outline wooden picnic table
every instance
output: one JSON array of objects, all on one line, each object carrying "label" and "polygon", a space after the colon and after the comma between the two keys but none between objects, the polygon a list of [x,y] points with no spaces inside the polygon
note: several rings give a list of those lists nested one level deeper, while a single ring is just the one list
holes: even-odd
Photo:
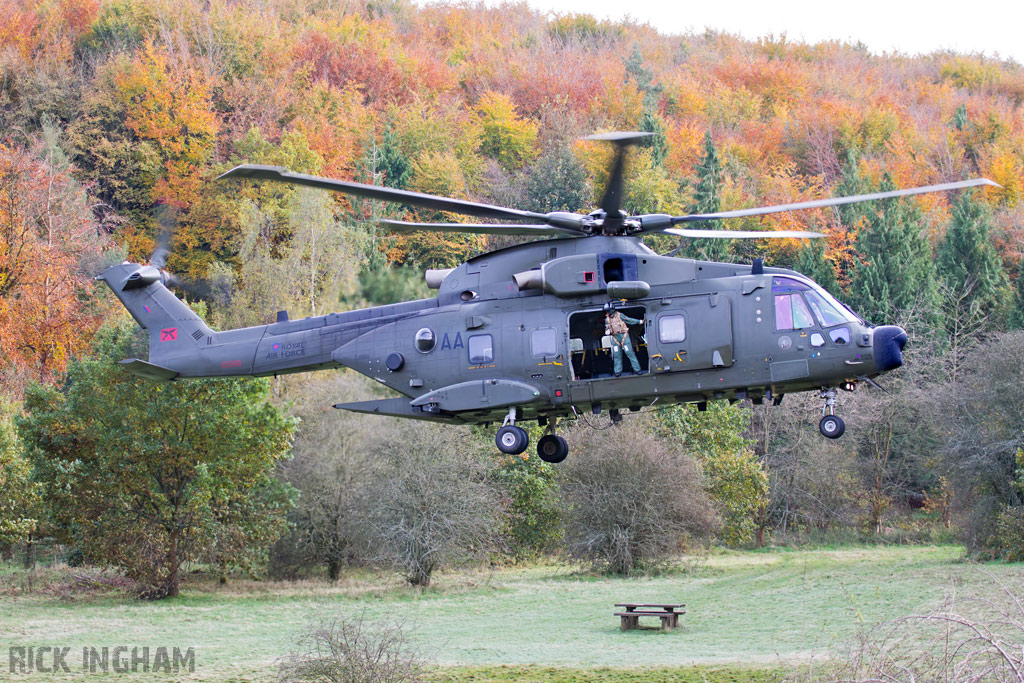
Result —
[{"label": "wooden picnic table", "polygon": [[643,616],[660,617],[662,630],[672,630],[678,626],[678,618],[680,614],[685,614],[685,603],[668,604],[664,603],[641,603],[632,602],[628,603],[616,603],[615,607],[623,607],[625,611],[614,613],[621,618],[620,627],[622,631],[639,629],[639,617]]}]

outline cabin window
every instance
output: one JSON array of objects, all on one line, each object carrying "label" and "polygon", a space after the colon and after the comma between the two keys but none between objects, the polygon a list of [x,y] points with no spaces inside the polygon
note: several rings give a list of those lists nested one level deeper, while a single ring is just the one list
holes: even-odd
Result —
[{"label": "cabin window", "polygon": [[794,292],[789,294],[775,294],[775,303],[776,329],[780,331],[804,329],[814,325],[814,321],[809,309],[799,293]]},{"label": "cabin window", "polygon": [[851,339],[851,336],[849,327],[844,326],[829,331],[829,337],[836,345],[844,345],[850,343]]},{"label": "cabin window", "polygon": [[685,341],[686,337],[685,330],[685,317],[682,315],[666,315],[659,318],[659,341],[663,343],[676,343]]},{"label": "cabin window", "polygon": [[531,334],[531,349],[533,357],[551,357],[557,355],[557,336],[554,328],[542,328],[533,330]]},{"label": "cabin window", "polygon": [[467,346],[468,346],[469,363],[473,365],[479,365],[493,362],[494,356],[493,339],[491,335],[476,335],[469,337]]},{"label": "cabin window", "polygon": [[432,330],[428,328],[422,328],[415,334],[415,342],[417,350],[423,353],[429,353],[435,346],[436,342],[436,338]]},{"label": "cabin window", "polygon": [[817,348],[821,347],[825,345],[825,341],[823,336],[817,332],[813,332],[810,337],[810,344],[812,348]]}]

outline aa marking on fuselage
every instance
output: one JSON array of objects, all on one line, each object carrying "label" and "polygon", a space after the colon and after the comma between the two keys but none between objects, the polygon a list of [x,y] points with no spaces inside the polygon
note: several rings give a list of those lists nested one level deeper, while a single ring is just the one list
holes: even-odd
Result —
[{"label": "aa marking on fuselage", "polygon": [[460,332],[457,332],[454,339],[454,342],[451,341],[448,333],[444,334],[440,348],[441,350],[450,349],[455,349],[464,348],[464,344]]}]

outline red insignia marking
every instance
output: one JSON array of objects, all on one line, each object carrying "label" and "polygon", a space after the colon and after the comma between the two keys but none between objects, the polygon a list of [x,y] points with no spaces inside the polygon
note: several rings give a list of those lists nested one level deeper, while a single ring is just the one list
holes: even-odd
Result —
[{"label": "red insignia marking", "polygon": [[220,364],[222,368],[239,368],[242,366],[242,362],[239,360],[233,360],[229,361],[224,361]]},{"label": "red insignia marking", "polygon": [[160,342],[175,341],[177,338],[178,328],[168,328],[160,330]]}]

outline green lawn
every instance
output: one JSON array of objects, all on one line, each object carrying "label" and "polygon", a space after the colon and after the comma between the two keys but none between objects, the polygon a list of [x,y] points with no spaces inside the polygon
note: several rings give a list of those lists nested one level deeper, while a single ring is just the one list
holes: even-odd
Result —
[{"label": "green lawn", "polygon": [[[706,681],[772,680],[769,672],[807,661],[823,661],[831,648],[845,642],[862,626],[934,606],[955,582],[959,592],[992,590],[989,579],[977,567],[960,561],[961,548],[946,546],[715,553],[697,570],[649,578],[611,579],[577,575],[567,568],[546,566],[439,575],[431,589],[419,592],[396,580],[365,575],[350,577],[335,586],[318,583],[239,583],[222,588],[188,587],[178,599],[152,603],[106,597],[64,601],[48,596],[0,597],[0,679],[6,673],[6,645],[71,645],[70,665],[81,663],[81,646],[137,645],[195,647],[197,668],[190,681],[268,680],[273,660],[288,651],[296,634],[317,611],[401,619],[413,629],[413,639],[424,654],[443,667],[437,676],[459,681],[514,680],[556,681],[615,680],[622,672],[594,672],[590,679],[580,677],[587,668],[712,667]],[[613,604],[625,600],[687,603],[687,613],[676,632],[640,631],[620,632]],[[985,568],[1010,585],[1024,585],[1024,566],[991,564]],[[690,680],[691,669],[678,669],[665,680]],[[128,680],[133,677],[89,675],[88,680]],[[153,680],[152,675],[138,675],[134,680]]]}]

